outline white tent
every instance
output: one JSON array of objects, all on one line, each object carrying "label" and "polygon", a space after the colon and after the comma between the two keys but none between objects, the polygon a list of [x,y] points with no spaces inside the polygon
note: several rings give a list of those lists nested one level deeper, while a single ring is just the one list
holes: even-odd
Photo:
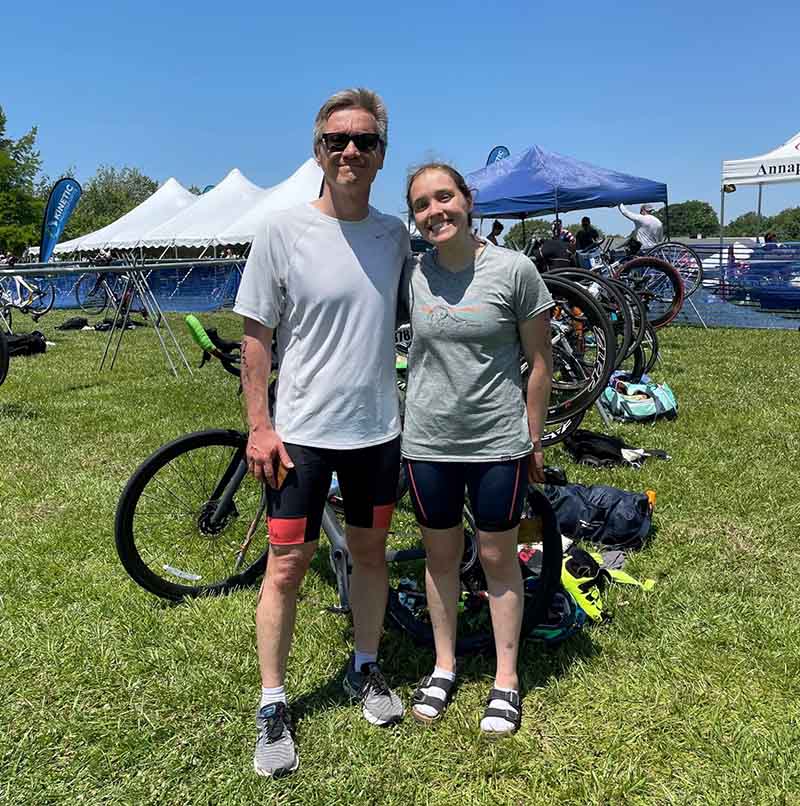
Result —
[{"label": "white tent", "polygon": [[284,181],[268,189],[265,197],[232,224],[215,235],[216,242],[222,244],[238,244],[251,242],[270,213],[312,201],[319,197],[323,175],[320,168],[314,159],[308,159],[297,171]]},{"label": "white tent", "polygon": [[720,217],[720,255],[722,255],[722,234],[724,230],[725,195],[736,190],[738,185],[758,185],[757,213],[760,221],[761,217],[763,186],[776,183],[800,181],[800,131],[784,144],[774,150],[758,156],[736,160],[727,160],[722,162],[722,171]]},{"label": "white tent", "polygon": [[781,146],[765,154],[744,159],[722,161],[722,184],[749,185],[760,185],[800,180],[800,132]]},{"label": "white tent", "polygon": [[139,238],[115,244],[124,247],[142,246],[149,247],[178,246],[201,246],[215,243],[217,234],[240,218],[266,196],[270,191],[251,183],[238,169],[233,169],[216,187],[199,197],[194,205],[153,229],[141,232]]},{"label": "white tent", "polygon": [[99,230],[59,244],[54,248],[56,253],[70,253],[76,251],[89,251],[98,250],[109,245],[117,245],[118,240],[128,241],[135,240],[139,234],[153,229],[198,202],[198,197],[186,189],[173,177],[164,182],[150,197],[115,221]]}]

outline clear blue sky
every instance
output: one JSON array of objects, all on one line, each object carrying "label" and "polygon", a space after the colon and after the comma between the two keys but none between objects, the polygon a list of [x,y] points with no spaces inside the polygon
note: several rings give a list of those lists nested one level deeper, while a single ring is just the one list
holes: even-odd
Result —
[{"label": "clear blue sky", "polygon": [[[494,144],[505,144],[514,153],[534,143],[583,160],[668,183],[671,202],[697,198],[719,205],[720,161],[770,151],[800,129],[797,56],[800,28],[800,5],[796,2],[716,2],[549,4],[516,1],[495,5],[473,2],[244,2],[44,2],[4,6],[0,98],[13,137],[36,125],[46,173],[56,174],[73,165],[79,180],[89,178],[100,164],[135,166],[160,182],[173,175],[185,185],[216,183],[234,166],[260,186],[279,182],[309,156],[312,121],[322,101],[333,91],[356,84],[371,87],[383,95],[390,113],[390,141],[386,164],[375,185],[372,202],[388,212],[400,212],[407,167],[431,156],[450,160],[465,172],[481,167]],[[765,191],[764,210],[769,213],[800,203],[800,184]],[[740,189],[725,202],[732,216],[755,207],[755,190]],[[616,211],[598,210],[589,214],[606,231],[629,230]]]}]

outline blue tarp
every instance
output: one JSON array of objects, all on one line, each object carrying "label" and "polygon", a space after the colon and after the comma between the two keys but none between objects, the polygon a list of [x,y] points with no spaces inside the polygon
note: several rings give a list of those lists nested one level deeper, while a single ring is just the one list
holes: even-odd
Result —
[{"label": "blue tarp", "polygon": [[599,167],[534,146],[525,151],[508,157],[470,174],[466,178],[469,187],[474,190],[475,217],[520,218],[527,216],[611,206],[621,203],[667,202],[667,188],[665,184]]}]

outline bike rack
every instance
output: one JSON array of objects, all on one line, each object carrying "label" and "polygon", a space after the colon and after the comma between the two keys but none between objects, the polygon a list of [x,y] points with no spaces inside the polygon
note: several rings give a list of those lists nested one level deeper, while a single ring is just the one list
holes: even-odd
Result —
[{"label": "bike rack", "polygon": [[133,269],[126,276],[121,298],[122,302],[115,307],[114,317],[100,364],[99,371],[103,370],[113,340],[116,334],[117,339],[109,368],[109,371],[113,370],[129,320],[134,298],[139,298],[152,324],[167,362],[175,377],[178,378],[178,371],[161,329],[162,324],[171,340],[173,345],[189,374],[194,374],[148,282],[149,272],[136,271],[136,257],[126,256],[126,263]]}]

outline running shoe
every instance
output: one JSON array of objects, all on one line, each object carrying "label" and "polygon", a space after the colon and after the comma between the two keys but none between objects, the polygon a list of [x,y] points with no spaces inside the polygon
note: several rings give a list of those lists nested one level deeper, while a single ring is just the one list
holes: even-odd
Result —
[{"label": "running shoe", "polygon": [[403,718],[404,708],[400,698],[389,687],[385,680],[377,663],[369,663],[364,665],[359,672],[354,667],[354,657],[351,657],[343,682],[343,687],[345,691],[351,698],[361,700],[363,717],[373,725],[384,727],[396,724]]},{"label": "running shoe", "polygon": [[254,756],[254,769],[258,775],[268,777],[282,777],[298,769],[299,759],[293,736],[293,727],[289,710],[285,703],[279,702],[261,707],[257,713],[256,724],[258,732]]}]

